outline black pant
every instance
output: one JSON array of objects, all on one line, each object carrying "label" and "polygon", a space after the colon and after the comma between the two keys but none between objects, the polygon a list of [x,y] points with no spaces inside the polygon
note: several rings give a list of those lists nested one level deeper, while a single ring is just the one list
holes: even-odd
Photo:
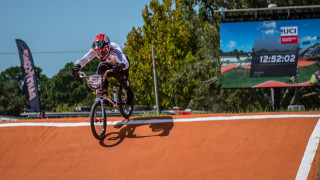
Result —
[{"label": "black pant", "polygon": [[[133,93],[130,86],[128,79],[129,75],[129,67],[127,70],[121,71],[117,73],[112,73],[114,72],[108,73],[108,77],[115,77],[120,84],[127,92],[128,97],[128,101],[131,103],[133,100]],[[103,62],[100,62],[97,69],[97,74],[103,75],[107,70],[112,69],[112,65],[109,65]],[[108,78],[105,78],[105,80],[102,84],[102,89],[108,89],[108,83],[109,85]]]}]

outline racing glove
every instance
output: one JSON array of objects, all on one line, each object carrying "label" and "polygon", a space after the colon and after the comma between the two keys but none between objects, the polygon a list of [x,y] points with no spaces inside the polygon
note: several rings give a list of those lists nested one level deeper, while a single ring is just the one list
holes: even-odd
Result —
[{"label": "racing glove", "polygon": [[115,72],[116,73],[122,71],[123,69],[124,67],[125,69],[125,64],[121,63],[112,67],[114,73]]},{"label": "racing glove", "polygon": [[73,68],[71,70],[72,75],[76,77],[78,76],[78,72],[80,71],[81,67],[79,64],[75,64]]}]

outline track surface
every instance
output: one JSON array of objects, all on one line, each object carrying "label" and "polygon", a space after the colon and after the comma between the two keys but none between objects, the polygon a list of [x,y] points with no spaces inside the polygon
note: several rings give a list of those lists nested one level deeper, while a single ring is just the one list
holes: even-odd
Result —
[{"label": "track surface", "polygon": [[[316,133],[320,116],[320,112],[307,112],[305,113],[267,113],[245,114],[218,114],[175,116],[166,116],[146,118],[134,118],[128,123],[122,122],[123,118],[107,118],[112,125],[108,125],[107,136],[104,140],[100,141],[95,140],[88,125],[89,118],[29,120],[6,123],[0,123],[0,169],[1,179],[137,179],[141,180],[160,179],[279,179],[316,179],[317,173],[319,153],[317,149],[320,135]],[[307,145],[312,145],[316,148],[308,151]],[[306,156],[311,160],[304,161]],[[118,127],[122,123],[123,127]]]}]

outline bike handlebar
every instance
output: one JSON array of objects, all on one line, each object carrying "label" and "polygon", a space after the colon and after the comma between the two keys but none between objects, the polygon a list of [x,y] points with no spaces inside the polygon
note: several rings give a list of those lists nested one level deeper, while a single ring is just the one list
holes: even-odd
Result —
[{"label": "bike handlebar", "polygon": [[[83,73],[85,72],[79,71],[79,76],[80,78],[84,78],[89,77],[85,75],[87,74]],[[107,75],[109,72],[113,72],[113,69],[109,69],[111,70],[107,70],[104,74],[103,77],[107,77]]]}]

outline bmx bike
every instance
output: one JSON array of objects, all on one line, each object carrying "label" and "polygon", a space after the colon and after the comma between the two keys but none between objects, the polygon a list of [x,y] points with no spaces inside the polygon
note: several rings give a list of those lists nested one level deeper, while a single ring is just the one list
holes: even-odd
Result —
[{"label": "bmx bike", "polygon": [[101,85],[105,78],[107,78],[108,73],[113,72],[112,68],[111,70],[106,71],[104,75],[94,75],[86,76],[85,72],[79,71],[79,78],[85,78],[89,87],[96,90],[96,98],[94,103],[91,108],[90,119],[90,124],[92,132],[95,138],[99,140],[103,139],[105,135],[107,127],[107,121],[106,108],[111,108],[111,111],[119,110],[121,115],[126,119],[130,117],[132,113],[133,109],[133,104],[131,103],[130,105],[126,104],[127,98],[127,92],[121,85],[113,84],[113,89],[101,89]]}]

